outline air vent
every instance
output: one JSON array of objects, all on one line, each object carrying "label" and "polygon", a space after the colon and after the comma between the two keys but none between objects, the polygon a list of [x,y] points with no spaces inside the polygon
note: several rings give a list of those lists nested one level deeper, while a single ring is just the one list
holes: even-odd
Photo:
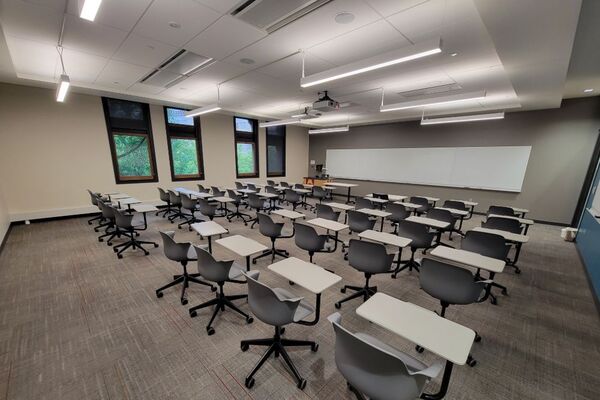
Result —
[{"label": "air vent", "polygon": [[279,29],[326,4],[334,0],[248,0],[243,3],[232,12],[231,15],[247,23],[265,31],[271,33]]},{"label": "air vent", "polygon": [[398,92],[398,94],[406,98],[412,98],[425,97],[429,95],[452,92],[461,90],[462,88],[459,84],[455,83],[450,84],[436,85],[419,89],[401,92]]},{"label": "air vent", "polygon": [[159,67],[143,78],[140,82],[153,86],[168,88],[192,75],[202,69],[214,63],[213,59],[185,50],[181,50],[163,63]]}]

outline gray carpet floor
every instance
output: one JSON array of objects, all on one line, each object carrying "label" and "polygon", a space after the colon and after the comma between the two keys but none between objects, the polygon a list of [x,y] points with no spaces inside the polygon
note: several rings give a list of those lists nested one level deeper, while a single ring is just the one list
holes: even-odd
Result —
[{"label": "gray carpet floor", "polygon": [[[280,360],[270,359],[256,376],[255,388],[245,389],[243,380],[262,354],[263,348],[252,348],[246,352],[240,351],[240,339],[270,337],[273,329],[257,320],[249,325],[233,311],[221,314],[215,322],[216,335],[207,336],[205,328],[212,310],[203,310],[192,320],[186,309],[214,296],[205,286],[190,286],[188,307],[179,304],[179,288],[168,289],[162,299],[155,298],[155,289],[167,283],[181,268],[163,255],[162,245],[145,256],[140,252],[127,252],[121,261],[105,243],[100,243],[84,217],[14,226],[0,257],[0,399],[353,399],[334,363],[334,333],[325,317],[335,311],[333,304],[344,296],[338,291],[342,284],[363,284],[362,275],[350,268],[339,250],[333,254],[316,254],[314,262],[344,277],[341,283],[324,292],[321,320],[315,327],[292,325],[285,331],[289,338],[309,338],[321,344],[318,353],[291,349],[290,354],[301,374],[309,381],[305,391],[300,391]],[[478,363],[475,367],[456,366],[446,399],[560,399],[600,399],[600,323],[574,244],[561,241],[558,226],[535,225],[530,229],[531,242],[525,245],[520,259],[521,276],[508,269],[496,279],[509,288],[509,296],[499,296],[499,306],[488,303],[450,307],[446,317],[477,330],[484,339],[471,350]],[[439,303],[419,289],[418,272],[402,272],[395,281],[385,274],[372,279],[381,291],[432,310],[439,310]],[[343,325],[354,331],[364,331],[429,363],[440,361],[435,355],[414,353],[414,345],[359,317],[355,312],[360,299],[342,305]],[[195,233],[177,229],[165,219],[151,215],[149,229],[141,238],[160,242],[159,230],[176,230],[176,240],[204,243]],[[314,295],[268,271],[269,258],[258,261],[254,268],[261,271],[261,280],[272,286],[284,287],[314,302]],[[232,234],[242,234],[268,245],[270,241],[240,222],[229,222],[217,218]],[[308,255],[296,247],[292,238],[277,243],[295,256],[308,261]],[[214,244],[214,254],[219,258],[241,258]],[[227,285],[228,295],[245,292],[244,285]],[[437,390],[441,376],[427,385],[429,393]],[[466,228],[480,225],[480,216],[466,222]],[[241,302],[241,309],[249,311],[247,303]]]}]

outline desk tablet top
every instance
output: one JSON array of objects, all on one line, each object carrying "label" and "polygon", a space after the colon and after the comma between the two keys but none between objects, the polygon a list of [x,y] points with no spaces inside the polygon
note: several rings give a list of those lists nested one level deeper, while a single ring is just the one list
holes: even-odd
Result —
[{"label": "desk tablet top", "polygon": [[529,241],[529,237],[525,235],[512,233],[510,232],[496,229],[492,229],[481,227],[475,227],[472,231],[477,231],[499,235],[505,238],[505,240],[520,243],[525,243]]},{"label": "desk tablet top", "polygon": [[336,209],[347,211],[348,210],[353,210],[355,207],[351,205],[341,203],[331,202],[329,203],[322,203]]},{"label": "desk tablet top", "polygon": [[256,193],[256,190],[248,189],[235,189],[237,192],[247,194],[251,194]]},{"label": "desk tablet top", "polygon": [[149,204],[137,204],[132,207],[134,211],[143,213],[148,212],[158,211],[158,208],[153,205]]},{"label": "desk tablet top", "polygon": [[450,201],[462,202],[464,204],[468,206],[472,206],[473,207],[477,206],[480,203],[471,201],[455,199],[451,199]]},{"label": "desk tablet top", "polygon": [[435,207],[436,209],[445,210],[449,211],[451,214],[459,216],[465,216],[469,215],[469,211],[465,210],[456,209],[452,208],[442,207]]},{"label": "desk tablet top", "polygon": [[244,257],[258,253],[268,249],[268,247],[254,240],[241,235],[235,235],[216,240],[216,243],[239,255]]},{"label": "desk tablet top", "polygon": [[389,212],[388,212],[380,210],[363,208],[358,210],[357,211],[365,214],[384,218],[393,215]]},{"label": "desk tablet top", "polygon": [[422,205],[420,204],[412,203],[408,202],[396,201],[393,203],[398,204],[405,206],[405,208],[412,209],[416,209],[422,207]]},{"label": "desk tablet top", "polygon": [[304,217],[306,215],[298,212],[285,209],[276,209],[278,210],[274,210],[270,213],[275,214],[293,220]]},{"label": "desk tablet top", "polygon": [[290,257],[281,261],[275,263],[268,266],[268,269],[295,283],[313,293],[318,294],[322,292],[326,289],[341,281],[341,277],[328,271],[321,267],[299,259],[294,257]]},{"label": "desk tablet top", "polygon": [[411,303],[402,301],[386,294],[379,292],[374,295],[368,300],[355,310],[358,315],[430,351],[447,360],[459,365],[465,364],[475,337],[475,331],[439,316],[433,312]]},{"label": "desk tablet top", "polygon": [[415,216],[411,216],[405,219],[408,221],[414,222],[429,226],[433,228],[442,229],[447,228],[450,224],[450,223],[430,218],[424,217]]},{"label": "desk tablet top", "polygon": [[340,231],[349,228],[349,226],[335,221],[329,220],[322,218],[317,218],[306,221],[306,222],[315,226],[334,231]]},{"label": "desk tablet top", "polygon": [[519,223],[527,225],[533,225],[534,221],[530,219],[527,219],[514,216],[500,215],[494,214],[491,214],[487,215],[487,218],[493,217],[498,218],[513,219],[519,221]]},{"label": "desk tablet top", "polygon": [[373,230],[367,230],[358,234],[359,237],[366,239],[403,248],[409,245],[412,241],[412,239],[405,238],[397,235],[385,232],[381,232]]},{"label": "desk tablet top", "polygon": [[221,234],[225,234],[229,232],[224,228],[217,223],[213,221],[207,221],[205,222],[195,223],[190,226],[202,236],[205,237]]},{"label": "desk tablet top", "polygon": [[111,200],[116,200],[128,198],[132,197],[128,195],[123,193],[116,193],[118,194],[107,195],[109,196]]},{"label": "desk tablet top", "polygon": [[225,196],[222,196],[218,197],[214,197],[211,199],[221,203],[234,202],[235,200],[229,197]]},{"label": "desk tablet top", "polygon": [[135,204],[141,203],[141,201],[135,198],[133,198],[129,197],[129,198],[120,199],[116,200],[118,203],[122,205]]},{"label": "desk tablet top", "polygon": [[[388,201],[401,201],[408,198],[408,196],[398,195],[391,194],[387,194],[388,198]],[[368,193],[365,197],[369,198],[371,200],[375,198],[373,193],[369,194]]]},{"label": "desk tablet top", "polygon": [[261,192],[263,193],[257,193],[258,196],[261,197],[270,199],[279,197],[279,195],[277,194],[265,192]]},{"label": "desk tablet top", "polygon": [[504,261],[482,255],[474,252],[446,247],[442,246],[438,246],[430,252],[430,255],[443,261],[449,261],[465,265],[472,267],[484,269],[496,273],[502,273],[506,264]]},{"label": "desk tablet top", "polygon": [[349,188],[360,186],[357,184],[352,184],[337,182],[328,182],[327,185],[330,186],[342,187]]}]

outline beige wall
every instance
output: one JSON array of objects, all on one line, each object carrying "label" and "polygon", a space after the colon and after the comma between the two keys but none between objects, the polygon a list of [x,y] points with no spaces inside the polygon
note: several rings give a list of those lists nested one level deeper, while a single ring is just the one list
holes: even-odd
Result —
[{"label": "beige wall", "polygon": [[[505,192],[365,181],[355,181],[360,185],[353,193],[365,194],[375,191],[407,195],[425,195],[448,199],[472,199],[480,203],[476,210],[485,211],[492,204],[512,205],[531,209],[530,216],[536,219],[570,225],[600,128],[600,97],[582,99],[564,100],[561,109],[508,113],[504,120],[472,123],[420,126],[418,122],[413,122],[353,127],[349,133],[310,136],[310,159],[325,164],[326,149],[361,148],[413,147],[503,146],[508,145],[531,145],[532,149],[521,193]],[[397,164],[402,166],[402,159]]]},{"label": "beige wall", "polygon": [[4,192],[0,181],[0,244],[2,243],[10,225],[10,221],[7,204],[4,198]]},{"label": "beige wall", "polygon": [[[71,93],[64,104],[55,102],[53,90],[6,84],[0,84],[0,180],[3,184],[6,203],[12,221],[81,213],[91,211],[86,188],[102,192],[118,191],[127,193],[143,201],[153,202],[158,201],[157,187],[172,188],[178,186],[195,188],[195,182],[171,182],[167,143],[162,105],[151,105],[150,109],[159,182],[116,185],[114,176],[104,116],[100,97]],[[201,117],[204,164],[207,179],[201,183],[231,186],[236,179],[233,137],[233,119],[231,115],[211,114]],[[287,176],[282,178],[293,182],[300,181],[306,172],[308,156],[308,134],[305,128],[289,126],[287,130],[286,158],[287,162]],[[260,178],[255,181],[266,181],[266,152],[265,131],[261,128],[259,135]]]}]

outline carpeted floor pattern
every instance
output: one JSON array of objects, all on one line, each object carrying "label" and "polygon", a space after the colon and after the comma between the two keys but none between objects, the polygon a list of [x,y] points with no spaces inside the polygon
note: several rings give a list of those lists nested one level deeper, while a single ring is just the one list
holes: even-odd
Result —
[{"label": "carpeted floor pattern", "polygon": [[[205,308],[194,320],[188,316],[188,308],[214,297],[207,287],[191,285],[188,306],[179,304],[179,288],[168,289],[159,300],[154,290],[170,281],[181,268],[164,255],[158,230],[176,230],[176,240],[207,243],[196,235],[152,214],[148,230],[141,238],[161,243],[148,257],[137,251],[128,251],[120,261],[105,243],[100,243],[84,217],[14,226],[0,257],[0,399],[308,399],[353,399],[337,369],[333,358],[334,332],[326,317],[335,311],[333,304],[344,296],[338,289],[344,284],[363,284],[362,275],[350,268],[340,252],[316,255],[314,262],[344,277],[341,283],[324,292],[321,320],[315,327],[290,325],[285,336],[292,338],[309,338],[320,343],[319,351],[289,350],[300,373],[309,381],[305,390],[300,392],[281,360],[271,358],[255,377],[257,382],[250,391],[244,387],[244,378],[261,356],[264,348],[252,348],[246,352],[240,351],[240,339],[270,337],[273,329],[257,320],[251,325],[229,310],[215,320],[216,335],[208,336],[204,330],[212,311]],[[447,398],[457,400],[600,399],[600,322],[574,244],[561,241],[558,227],[537,224],[530,229],[531,242],[524,246],[520,259],[521,276],[508,269],[496,279],[509,288],[509,296],[499,295],[499,306],[488,303],[450,307],[446,317],[477,330],[484,339],[471,350],[478,363],[475,367],[455,366]],[[381,274],[372,280],[382,292],[433,310],[439,309],[439,303],[419,289],[418,272],[402,272],[396,280]],[[431,364],[440,359],[430,353],[416,354],[414,345],[359,317],[354,311],[362,301],[357,299],[342,305],[343,324],[351,330],[366,332]],[[265,257],[254,266],[267,284],[287,288],[314,303],[314,295],[266,270],[271,259]],[[240,222],[229,223],[221,217],[217,220],[233,234],[242,234],[268,245],[269,240]],[[296,247],[292,238],[277,242],[292,255],[308,261],[308,254]],[[218,258],[234,258],[243,265],[244,260],[216,244],[212,250]],[[245,293],[246,285],[226,285],[227,294]],[[442,376],[427,385],[427,392],[436,391]],[[480,224],[481,216],[466,222],[466,229]],[[242,310],[249,311],[248,304],[242,301]]]}]

